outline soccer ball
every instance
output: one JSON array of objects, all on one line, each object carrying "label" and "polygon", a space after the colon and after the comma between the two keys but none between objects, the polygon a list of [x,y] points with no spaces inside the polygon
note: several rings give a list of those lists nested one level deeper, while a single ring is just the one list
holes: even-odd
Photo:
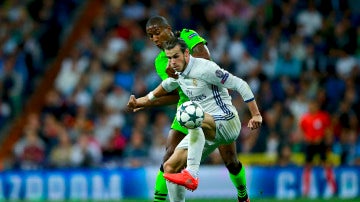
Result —
[{"label": "soccer ball", "polygon": [[186,101],[188,102],[185,102],[178,107],[176,115],[177,120],[180,124],[180,125],[189,129],[193,129],[201,126],[202,123],[204,118],[204,112],[202,108],[198,103],[190,101]]}]

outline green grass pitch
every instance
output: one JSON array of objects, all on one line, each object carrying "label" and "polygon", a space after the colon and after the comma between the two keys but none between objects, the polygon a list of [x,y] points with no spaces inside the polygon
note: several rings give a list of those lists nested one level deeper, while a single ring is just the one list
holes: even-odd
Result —
[{"label": "green grass pitch", "polygon": [[[290,200],[286,199],[281,200],[281,199],[261,198],[255,198],[250,200],[252,201],[250,202],[328,202],[359,202],[360,200],[359,198],[353,199],[341,199],[337,198],[325,199],[318,198],[320,199],[310,199],[306,198],[294,199]],[[235,199],[188,199],[185,201],[190,202],[237,202],[237,200]],[[105,201],[108,202],[152,202],[152,200],[140,199],[123,199],[121,200],[117,200]],[[79,200],[70,200],[68,201],[46,201],[49,202],[106,202],[104,201],[97,201],[89,200],[85,201]],[[16,200],[16,202],[44,202],[42,201],[20,201]],[[2,200],[0,199],[0,201],[4,201]]]},{"label": "green grass pitch", "polygon": [[[282,200],[278,199],[261,198],[257,198],[255,199],[251,199],[251,202],[327,202],[325,201],[334,202],[359,202],[360,200],[360,199],[340,199],[336,198],[326,199],[310,199],[306,198],[289,200],[287,199]],[[188,199],[187,202],[237,202],[237,200],[233,199]],[[151,200],[124,200],[121,202],[151,202]]]}]

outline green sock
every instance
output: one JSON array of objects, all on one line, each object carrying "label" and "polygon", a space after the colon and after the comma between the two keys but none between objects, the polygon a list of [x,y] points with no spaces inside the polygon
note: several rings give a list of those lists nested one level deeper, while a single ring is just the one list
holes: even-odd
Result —
[{"label": "green sock", "polygon": [[237,188],[238,196],[241,199],[246,199],[248,197],[247,195],[246,180],[245,169],[242,165],[242,167],[239,173],[235,175],[230,173],[229,174],[231,180],[235,187]]},{"label": "green sock", "polygon": [[167,191],[166,181],[164,177],[163,176],[163,171],[159,170],[158,174],[157,174],[155,186],[154,198],[154,202],[159,202],[166,201],[168,190]]}]

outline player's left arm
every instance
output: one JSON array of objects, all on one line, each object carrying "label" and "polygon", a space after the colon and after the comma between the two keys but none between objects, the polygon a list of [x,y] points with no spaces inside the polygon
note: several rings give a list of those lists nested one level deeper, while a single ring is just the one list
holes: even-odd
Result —
[{"label": "player's left arm", "polygon": [[238,77],[233,75],[227,71],[221,68],[215,63],[209,60],[206,65],[207,69],[200,69],[202,77],[206,81],[218,86],[222,86],[228,89],[235,90],[241,95],[243,99],[247,104],[252,116],[247,126],[251,129],[256,129],[260,127],[262,123],[262,117],[255,99],[254,95],[247,82]]}]

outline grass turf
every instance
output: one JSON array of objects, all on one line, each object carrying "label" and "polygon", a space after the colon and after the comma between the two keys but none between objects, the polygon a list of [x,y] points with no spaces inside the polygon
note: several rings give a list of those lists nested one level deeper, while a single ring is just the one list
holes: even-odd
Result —
[{"label": "grass turf", "polygon": [[[320,199],[310,199],[306,198],[294,199],[291,200],[287,199],[281,200],[281,199],[261,198],[255,198],[250,200],[252,201],[250,202],[322,202],[326,201],[337,202],[359,202],[359,199],[341,199],[337,198],[325,199],[318,198]],[[233,199],[188,199],[185,201],[190,202],[234,202],[237,200]],[[144,200],[135,199],[131,200],[121,200],[121,202],[151,202],[151,200]]]},{"label": "grass turf", "polygon": [[[250,200],[252,201],[250,202],[328,202],[326,201],[333,202],[360,202],[359,198],[353,199],[341,199],[337,198],[325,199],[318,198],[320,199],[310,199],[306,198],[294,199],[288,200],[290,199],[283,199],[259,198],[255,198]],[[208,198],[210,199],[188,199],[185,201],[190,202],[234,202],[237,200],[235,199],[212,199]],[[152,202],[152,200],[140,199],[123,199],[121,200],[115,200],[105,201],[108,202]],[[70,200],[66,201],[46,201],[49,202],[90,202],[88,201],[95,202],[106,202],[104,201],[99,201],[85,200],[87,201],[79,200]],[[42,201],[37,201],[39,200],[31,201],[27,201],[23,200],[23,201],[16,200],[16,202],[44,202]],[[3,201],[0,198],[0,202]],[[12,202],[11,200],[8,202]]]}]

